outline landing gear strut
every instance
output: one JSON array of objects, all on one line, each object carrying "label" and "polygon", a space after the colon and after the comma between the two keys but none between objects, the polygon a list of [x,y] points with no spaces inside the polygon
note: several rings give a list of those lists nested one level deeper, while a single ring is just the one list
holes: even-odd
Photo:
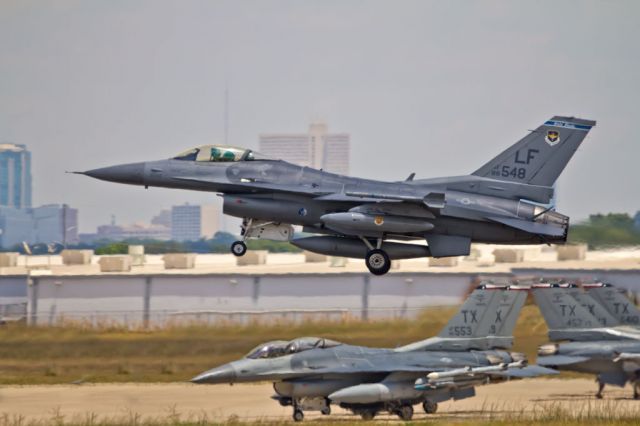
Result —
[{"label": "landing gear strut", "polygon": [[602,393],[604,389],[605,385],[604,381],[603,383],[599,378],[597,379],[598,385],[598,391],[595,396],[598,399],[602,399],[603,397]]}]

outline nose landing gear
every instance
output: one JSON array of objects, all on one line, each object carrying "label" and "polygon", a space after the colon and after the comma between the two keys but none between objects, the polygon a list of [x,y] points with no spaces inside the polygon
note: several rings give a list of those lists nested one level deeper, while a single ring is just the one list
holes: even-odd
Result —
[{"label": "nose landing gear", "polygon": [[231,249],[231,253],[236,256],[239,257],[243,256],[246,252],[247,251],[247,247],[244,241],[237,241],[233,242],[230,248]]}]

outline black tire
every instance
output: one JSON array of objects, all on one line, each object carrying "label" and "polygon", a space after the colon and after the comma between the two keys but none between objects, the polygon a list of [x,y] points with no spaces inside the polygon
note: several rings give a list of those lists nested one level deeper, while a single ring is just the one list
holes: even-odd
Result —
[{"label": "black tire", "polygon": [[364,410],[360,412],[361,419],[366,421],[370,421],[374,419],[377,413],[373,410]]},{"label": "black tire", "polygon": [[304,415],[303,411],[299,409],[295,409],[293,413],[293,418],[294,422],[300,422],[304,420]]},{"label": "black tire", "polygon": [[396,413],[401,420],[405,421],[409,421],[412,419],[413,415],[413,408],[412,406],[407,404],[408,405],[403,405],[399,407]]},{"label": "black tire", "polygon": [[438,408],[438,404],[429,400],[427,400],[423,402],[423,408],[426,414],[434,414],[436,413]]},{"label": "black tire", "polygon": [[330,402],[329,398],[324,398],[326,406],[321,410],[321,414],[324,415],[330,415],[331,413],[331,400]]},{"label": "black tire", "polygon": [[370,272],[375,275],[384,275],[390,270],[391,266],[391,261],[389,257],[385,251],[378,249],[373,249],[368,252],[365,259],[366,265]]},{"label": "black tire", "polygon": [[236,241],[230,246],[231,253],[238,257],[242,256],[246,253],[247,249],[247,248],[246,244],[242,241]]}]

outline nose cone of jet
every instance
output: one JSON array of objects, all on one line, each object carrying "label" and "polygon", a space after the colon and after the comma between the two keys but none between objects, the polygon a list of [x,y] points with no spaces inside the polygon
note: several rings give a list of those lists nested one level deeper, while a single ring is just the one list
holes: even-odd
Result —
[{"label": "nose cone of jet", "polygon": [[85,175],[98,179],[112,182],[137,185],[144,185],[145,163],[140,161],[139,163],[132,163],[112,166],[95,169],[84,172]]},{"label": "nose cone of jet", "polygon": [[235,369],[229,364],[227,364],[222,366],[209,370],[191,379],[191,382],[201,384],[215,384],[230,383],[234,382],[237,376]]}]

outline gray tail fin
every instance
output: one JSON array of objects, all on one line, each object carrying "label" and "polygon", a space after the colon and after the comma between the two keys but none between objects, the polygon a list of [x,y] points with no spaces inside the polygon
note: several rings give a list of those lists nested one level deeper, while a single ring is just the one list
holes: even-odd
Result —
[{"label": "gray tail fin", "polygon": [[598,328],[600,324],[597,318],[593,315],[575,299],[569,294],[569,288],[561,286],[545,284],[532,286],[532,292],[536,302],[549,328],[549,338],[553,340],[572,339],[579,336],[586,329]]},{"label": "gray tail fin", "polygon": [[478,288],[472,292],[458,312],[448,323],[437,336],[443,338],[468,339],[472,340],[479,339],[485,340],[481,346],[487,349],[494,347],[511,347],[513,342],[512,336],[514,327],[527,295],[527,291],[521,291],[516,287],[498,287],[485,285]]},{"label": "gray tail fin", "polygon": [[513,344],[513,330],[521,309],[525,302],[528,289],[524,289],[514,286],[509,287],[489,285],[481,285],[471,293],[455,316],[445,326],[438,336],[396,348],[396,351],[403,351],[445,350],[449,351],[486,350],[499,348],[508,350]]},{"label": "gray tail fin", "polygon": [[593,121],[570,117],[555,116],[474,172],[473,175],[506,181],[549,187],[553,185],[586,136],[589,131],[597,123]]},{"label": "gray tail fin", "polygon": [[568,289],[569,294],[582,306],[587,309],[589,313],[597,319],[600,326],[607,327],[613,327],[619,325],[620,321],[613,316],[603,305],[592,297],[592,296],[576,286],[574,286]]},{"label": "gray tail fin", "polygon": [[625,296],[621,290],[616,288],[609,284],[585,284],[584,287],[590,296],[602,305],[620,324],[638,326],[640,325],[640,310]]}]

